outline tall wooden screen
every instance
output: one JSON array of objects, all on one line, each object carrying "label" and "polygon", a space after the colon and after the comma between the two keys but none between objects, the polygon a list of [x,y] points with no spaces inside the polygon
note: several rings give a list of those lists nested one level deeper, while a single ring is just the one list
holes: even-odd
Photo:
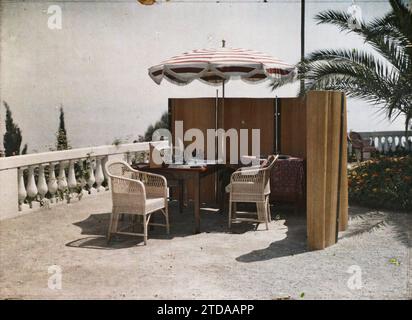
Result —
[{"label": "tall wooden screen", "polygon": [[308,245],[309,249],[322,249],[333,244],[337,241],[337,220],[340,220],[340,230],[346,229],[347,213],[347,189],[346,160],[346,100],[343,93],[330,91],[314,91],[308,93],[306,97],[306,138],[307,160],[307,225]]}]

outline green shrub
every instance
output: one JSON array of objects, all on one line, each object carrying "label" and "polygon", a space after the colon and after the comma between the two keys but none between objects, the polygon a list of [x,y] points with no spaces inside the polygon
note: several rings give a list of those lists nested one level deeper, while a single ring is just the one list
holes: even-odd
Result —
[{"label": "green shrub", "polygon": [[349,202],[375,208],[403,210],[412,212],[412,155],[400,157],[392,157],[380,156],[379,158],[363,162],[361,165],[353,169],[348,171],[349,197]]}]

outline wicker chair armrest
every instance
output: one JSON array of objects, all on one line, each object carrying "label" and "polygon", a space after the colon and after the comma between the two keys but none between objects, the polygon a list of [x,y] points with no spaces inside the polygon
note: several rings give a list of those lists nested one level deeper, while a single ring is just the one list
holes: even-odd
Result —
[{"label": "wicker chair armrest", "polygon": [[245,170],[238,170],[234,172],[231,176],[231,183],[242,182],[257,182],[262,180],[263,176],[263,170],[260,168],[253,168],[255,169]]},{"label": "wicker chair armrest", "polygon": [[134,194],[141,195],[145,200],[146,196],[146,193],[144,184],[141,181],[118,176],[110,175],[111,187],[112,193],[121,194]]},{"label": "wicker chair armrest", "polygon": [[238,172],[251,171],[256,171],[262,168],[261,167],[260,165],[254,165],[256,166],[251,166],[241,167],[234,172]]}]

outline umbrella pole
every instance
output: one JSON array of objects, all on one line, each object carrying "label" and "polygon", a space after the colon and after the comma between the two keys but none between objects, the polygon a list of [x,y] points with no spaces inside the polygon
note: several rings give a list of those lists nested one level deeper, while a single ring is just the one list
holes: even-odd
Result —
[{"label": "umbrella pole", "polygon": [[[218,128],[218,118],[219,100],[219,93],[217,88],[216,90],[215,107],[215,130],[219,129]],[[217,153],[218,149],[215,147],[215,160],[217,160]],[[217,134],[215,137],[215,146],[218,146],[217,145]]]},{"label": "umbrella pole", "polygon": [[[223,130],[224,128],[224,110],[225,94],[225,83],[223,80],[222,87],[222,100],[221,117],[221,126]],[[225,157],[226,160],[226,154],[224,156],[223,153],[221,155]],[[221,145],[223,152],[223,144],[222,147]],[[225,143],[222,138],[223,143]]]},{"label": "umbrella pole", "polygon": [[[218,170],[216,170],[214,174],[214,182],[215,201],[219,203],[220,202],[219,191],[219,181]],[[218,119],[219,93],[218,89],[216,89],[215,108],[215,130],[219,129],[218,128]],[[215,162],[218,163],[217,161],[218,157],[218,150],[216,146],[218,146],[218,138],[216,134],[215,135],[215,142],[214,140],[215,146]]]},{"label": "umbrella pole", "polygon": [[222,115],[222,120],[221,124],[223,128],[224,120],[224,104],[225,100],[224,102],[225,98],[225,84],[223,81],[222,88],[222,113],[221,111]]},{"label": "umbrella pole", "polygon": [[276,95],[275,100],[275,150],[276,154],[279,154],[278,141],[278,122],[278,98]]}]

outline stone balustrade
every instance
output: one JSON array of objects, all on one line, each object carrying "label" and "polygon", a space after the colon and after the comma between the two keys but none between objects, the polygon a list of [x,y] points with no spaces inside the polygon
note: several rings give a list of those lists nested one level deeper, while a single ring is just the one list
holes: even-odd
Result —
[{"label": "stone balustrade", "polygon": [[[358,132],[364,140],[369,140],[370,145],[375,147],[379,152],[383,154],[387,154],[392,151],[408,152],[411,153],[412,151],[412,132],[409,132],[408,135],[405,135],[405,131],[377,131],[373,132]],[[369,159],[370,155],[370,152],[364,152],[363,156],[358,153],[357,158],[362,159]],[[350,142],[348,140],[348,154],[353,155],[355,151],[354,151]]]},{"label": "stone balustrade", "polygon": [[407,137],[405,134],[405,131],[380,131],[375,132],[359,132],[359,133],[363,139],[369,139],[372,145],[376,147],[381,153],[386,153],[390,151],[395,151],[398,149],[402,148],[407,151],[412,151],[412,132],[409,132]]},{"label": "stone balustrade", "polygon": [[[74,149],[10,157],[0,159],[0,219],[13,217],[39,207],[47,207],[59,203],[68,203],[81,200],[83,196],[93,195],[108,190],[107,177],[104,166],[107,161],[115,159],[125,160],[129,163],[144,160],[144,156],[149,152],[149,142],[137,143]],[[159,145],[167,144],[166,140],[153,143]]]}]

